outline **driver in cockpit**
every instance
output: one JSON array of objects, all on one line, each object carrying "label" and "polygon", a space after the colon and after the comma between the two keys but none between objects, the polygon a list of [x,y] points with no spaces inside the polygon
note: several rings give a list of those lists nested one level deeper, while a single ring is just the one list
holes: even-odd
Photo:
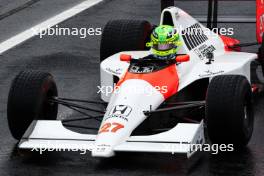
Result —
[{"label": "driver in cockpit", "polygon": [[160,25],[154,29],[151,35],[151,41],[146,44],[147,47],[151,47],[152,54],[151,56],[157,59],[166,60],[175,59],[176,56],[179,49],[179,48],[182,44],[179,39],[179,34],[178,34],[176,29],[172,26],[166,25]]}]

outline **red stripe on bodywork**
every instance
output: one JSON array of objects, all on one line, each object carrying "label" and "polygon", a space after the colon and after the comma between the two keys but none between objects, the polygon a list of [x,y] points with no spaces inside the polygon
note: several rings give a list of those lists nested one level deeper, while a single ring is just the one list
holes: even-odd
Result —
[{"label": "red stripe on bodywork", "polygon": [[[146,81],[151,84],[154,88],[157,87],[161,90],[159,90],[162,95],[163,95],[165,99],[168,98],[178,92],[179,81],[178,74],[176,68],[176,67],[173,63],[173,65],[167,67],[161,70],[155,72],[149,73],[133,73],[127,72],[124,76],[124,77],[120,79],[120,80],[117,84],[117,86],[121,86],[121,84],[127,80],[132,79],[138,79]],[[166,86],[167,90],[168,91],[164,91],[160,89],[163,87]]]}]

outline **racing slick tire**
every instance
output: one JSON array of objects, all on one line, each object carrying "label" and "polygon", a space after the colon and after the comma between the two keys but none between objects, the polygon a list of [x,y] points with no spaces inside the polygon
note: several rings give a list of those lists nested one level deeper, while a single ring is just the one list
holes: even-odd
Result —
[{"label": "racing slick tire", "polygon": [[58,108],[58,103],[51,103],[48,101],[49,97],[57,96],[58,94],[56,85],[51,74],[43,72],[35,71],[21,71],[15,78],[12,83],[9,93],[7,107],[7,117],[9,128],[13,137],[19,141],[33,120],[37,119],[40,120],[56,120],[57,116]]},{"label": "racing slick tire", "polygon": [[112,20],[107,23],[103,31],[101,40],[100,51],[100,60],[101,62],[106,58],[114,54],[122,51],[143,50],[147,49],[146,44],[146,43],[149,39],[151,33],[152,27],[150,23],[146,21],[137,20],[133,20],[122,19],[118,20]]},{"label": "racing slick tire", "polygon": [[217,76],[212,79],[208,87],[206,99],[206,120],[208,136],[212,143],[217,144],[233,144],[234,149],[240,149],[246,146],[250,139],[252,135],[254,122],[254,114],[252,104],[252,97],[251,87],[248,81],[244,76],[234,75],[220,75],[222,76]]}]

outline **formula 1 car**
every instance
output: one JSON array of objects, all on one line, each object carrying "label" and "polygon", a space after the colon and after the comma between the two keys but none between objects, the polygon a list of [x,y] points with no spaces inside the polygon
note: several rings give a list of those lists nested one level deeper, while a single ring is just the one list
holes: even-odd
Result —
[{"label": "formula 1 car", "polygon": [[[9,93],[7,115],[10,131],[15,139],[19,140],[18,149],[90,149],[93,157],[111,157],[117,152],[147,152],[178,153],[184,154],[188,157],[192,156],[197,150],[192,150],[192,144],[205,144],[205,131],[212,143],[217,144],[234,144],[235,149],[246,146],[250,139],[253,131],[254,115],[252,104],[252,94],[261,90],[264,46],[260,47],[257,54],[253,53],[240,52],[240,48],[250,44],[241,44],[238,40],[214,33],[181,9],[173,6],[166,8],[162,11],[160,24],[175,26],[180,34],[180,39],[183,44],[174,60],[166,61],[143,59],[151,53],[146,45],[153,27],[148,21],[132,20],[112,20],[107,23],[103,32],[100,51],[101,57],[100,73],[101,79],[101,88],[111,88],[111,91],[101,91],[102,102],[65,98],[59,97],[55,82],[51,74],[37,71],[22,71],[14,79]],[[69,128],[82,128],[93,129],[93,127],[87,127],[79,125],[72,125],[71,122],[84,120],[89,119],[101,119],[101,124],[96,134],[85,134],[79,133]],[[61,120],[57,120],[58,105],[63,105],[83,114],[84,118],[77,118]],[[257,27],[258,43],[262,44],[263,29],[258,22],[264,13],[264,5],[259,3],[257,17]],[[105,111],[84,106],[82,103],[107,105]],[[197,34],[191,33],[192,29],[200,30]],[[99,115],[90,115],[87,111],[95,112]]]}]

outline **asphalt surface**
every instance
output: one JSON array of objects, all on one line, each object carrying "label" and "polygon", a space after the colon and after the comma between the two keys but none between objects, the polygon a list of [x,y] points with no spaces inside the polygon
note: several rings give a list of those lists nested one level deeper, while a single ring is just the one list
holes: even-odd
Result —
[{"label": "asphalt surface", "polygon": [[[109,159],[102,159],[92,158],[89,154],[81,155],[77,153],[56,152],[48,153],[43,155],[24,153],[18,152],[15,148],[16,142],[11,136],[8,130],[6,118],[6,108],[8,91],[12,80],[19,71],[27,69],[36,70],[47,71],[53,74],[57,83],[60,96],[74,98],[82,98],[92,100],[99,100],[100,96],[97,94],[99,82],[99,56],[100,36],[90,36],[85,39],[81,39],[77,36],[46,36],[41,39],[37,36],[20,45],[10,50],[0,56],[0,146],[0,176],[13,175],[51,175],[62,176],[69,175],[180,175],[219,175],[228,176],[255,175],[259,176],[264,175],[264,152],[263,148],[264,144],[263,137],[264,115],[264,100],[263,95],[259,95],[255,100],[255,127],[253,136],[248,148],[237,153],[228,153],[219,155],[215,155],[208,153],[203,153],[199,156],[187,161],[183,156],[159,154],[121,154],[116,157]],[[147,0],[142,1],[130,0],[109,0],[91,8],[59,25],[61,27],[77,28],[88,27],[103,28],[107,21],[111,19],[125,18],[130,19],[145,19],[154,24],[158,24],[160,12],[160,6],[159,1]],[[25,28],[52,14],[45,13],[46,4],[42,2],[44,6],[38,5],[29,9],[27,8],[0,21],[0,29],[5,28],[7,24],[17,24],[21,24]],[[247,4],[237,4],[237,2],[228,2],[219,10],[223,14],[237,14],[244,13],[250,15],[254,15],[254,3],[242,2]],[[255,41],[254,25],[244,25],[224,24],[224,26],[229,26],[234,27],[235,37],[240,38],[244,42]],[[205,14],[205,4],[199,2],[193,3],[178,2],[177,5],[188,11],[195,15]],[[58,118],[63,119],[73,117],[77,115],[71,110],[61,107]],[[20,31],[10,30],[1,31],[0,39]],[[39,8],[43,15],[39,15],[37,20],[31,19],[30,10],[37,12]],[[98,126],[98,122],[86,122],[87,125]],[[255,48],[249,48],[248,51],[254,51]],[[25,22],[20,20],[23,18]]]},{"label": "asphalt surface", "polygon": [[83,1],[84,0],[52,0],[48,1],[42,0],[1,0],[0,3],[0,18],[1,22],[0,27],[1,34],[0,35],[0,42],[1,42],[39,23],[51,17],[56,15],[65,10]]}]

